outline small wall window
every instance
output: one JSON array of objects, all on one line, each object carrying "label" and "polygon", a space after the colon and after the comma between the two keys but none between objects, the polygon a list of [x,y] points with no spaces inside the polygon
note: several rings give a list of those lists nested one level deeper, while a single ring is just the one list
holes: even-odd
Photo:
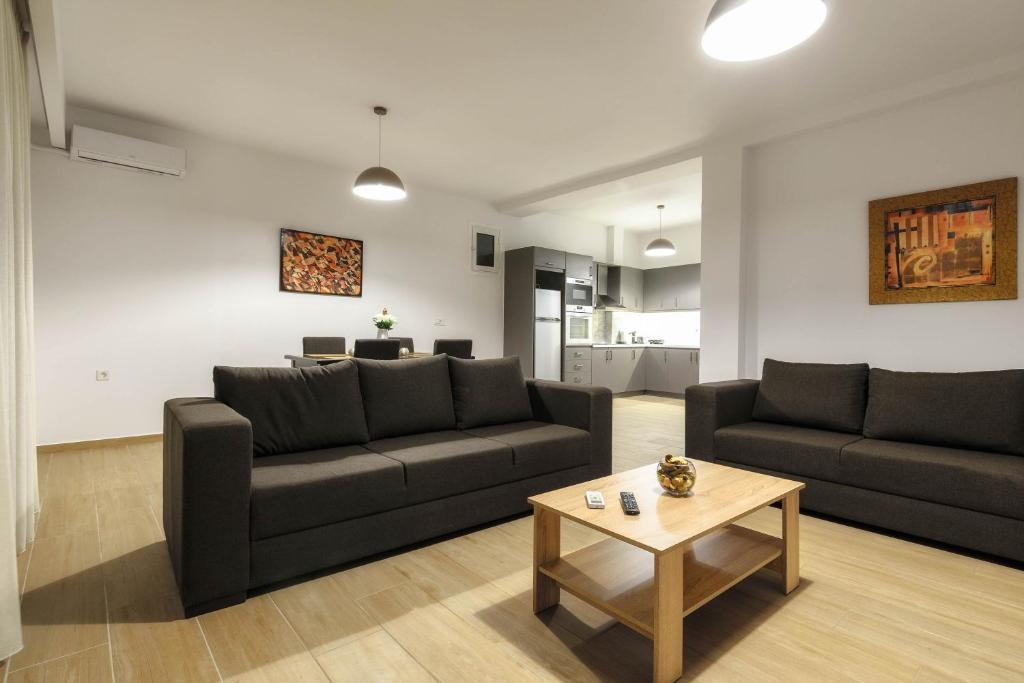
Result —
[{"label": "small wall window", "polygon": [[494,272],[498,270],[500,247],[500,230],[481,226],[472,226],[472,268],[477,271]]}]

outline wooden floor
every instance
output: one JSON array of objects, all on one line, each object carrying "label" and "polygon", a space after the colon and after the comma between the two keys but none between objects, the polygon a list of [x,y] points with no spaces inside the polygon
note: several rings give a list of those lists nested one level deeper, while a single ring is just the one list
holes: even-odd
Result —
[{"label": "wooden floor", "polygon": [[[6,681],[119,680],[387,681],[650,680],[650,642],[566,594],[561,606],[536,618],[531,612],[531,519],[522,518],[252,598],[244,604],[188,620],[182,618],[162,537],[159,444],[41,455],[41,486],[45,501],[35,545],[20,557],[26,648],[12,659],[5,673]],[[775,575],[755,575],[685,619],[686,681],[1022,681],[1024,672],[1024,573],[1015,569],[811,517],[802,516],[802,586],[788,597],[781,594]],[[635,467],[682,448],[683,402],[651,396],[615,400],[615,470]],[[565,521],[562,540],[564,553],[601,539],[596,533]],[[767,509],[744,520],[752,528],[779,534],[779,510]]]}]

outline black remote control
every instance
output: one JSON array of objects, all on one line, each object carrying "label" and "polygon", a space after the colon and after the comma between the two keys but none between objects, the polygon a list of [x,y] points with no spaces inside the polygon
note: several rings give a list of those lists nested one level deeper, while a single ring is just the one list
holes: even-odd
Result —
[{"label": "black remote control", "polygon": [[628,491],[622,491],[620,494],[620,500],[623,510],[626,515],[638,515],[640,512],[637,502],[633,493]]}]

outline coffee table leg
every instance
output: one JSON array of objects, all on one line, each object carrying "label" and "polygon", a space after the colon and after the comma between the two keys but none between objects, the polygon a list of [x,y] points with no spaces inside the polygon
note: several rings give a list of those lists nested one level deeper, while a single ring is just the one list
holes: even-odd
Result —
[{"label": "coffee table leg", "polygon": [[799,570],[799,491],[795,491],[784,498],[782,502],[783,532],[782,574],[785,594],[788,594],[798,587],[800,579]]},{"label": "coffee table leg", "polygon": [[654,657],[654,683],[668,683],[681,677],[683,672],[683,584],[684,548],[680,547],[674,550],[655,556]]},{"label": "coffee table leg", "polygon": [[540,572],[539,568],[542,564],[560,558],[560,516],[540,506],[534,506],[534,541],[533,564],[533,605],[535,614],[559,603],[559,586],[554,580]]}]

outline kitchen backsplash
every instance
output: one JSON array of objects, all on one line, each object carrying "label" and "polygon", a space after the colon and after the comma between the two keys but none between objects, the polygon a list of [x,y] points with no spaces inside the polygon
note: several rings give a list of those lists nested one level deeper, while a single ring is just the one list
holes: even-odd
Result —
[{"label": "kitchen backsplash", "polygon": [[652,339],[663,339],[666,344],[700,347],[700,311],[649,312],[609,311],[595,311],[594,322],[594,343],[614,343],[620,330],[625,340],[629,341],[631,331],[643,337],[645,341]]}]

